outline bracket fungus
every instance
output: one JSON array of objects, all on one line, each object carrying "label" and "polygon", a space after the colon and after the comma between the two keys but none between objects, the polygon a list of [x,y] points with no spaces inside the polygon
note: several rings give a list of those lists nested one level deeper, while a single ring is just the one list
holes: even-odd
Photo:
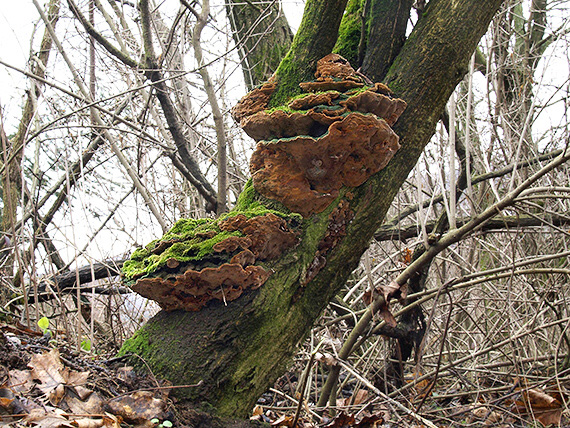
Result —
[{"label": "bracket fungus", "polygon": [[295,215],[281,217],[267,210],[265,213],[233,213],[219,220],[181,220],[162,239],[150,243],[146,248],[135,251],[129,261],[125,262],[123,273],[132,290],[145,297],[156,301],[165,311],[176,310],[198,311],[212,300],[228,302],[237,299],[244,291],[257,289],[271,276],[271,270],[259,264],[276,259],[284,252],[296,245],[298,240],[295,228],[299,222]]},{"label": "bracket fungus", "polygon": [[[291,99],[284,106],[267,109],[278,84],[275,77],[244,97],[232,111],[233,117],[258,144],[250,163],[252,181],[242,193],[235,210],[219,219],[180,220],[165,236],[134,252],[123,268],[124,279],[133,291],[157,302],[165,310],[198,311],[212,301],[228,302],[236,299],[246,291],[258,289],[272,274],[271,266],[283,253],[297,245],[302,218],[324,211],[338,196],[342,187],[357,187],[387,165],[400,146],[398,137],[391,128],[406,107],[404,100],[393,97],[386,85],[371,82],[353,69],[345,59],[335,54],[330,54],[317,62],[315,80],[298,84],[304,93]],[[305,285],[323,268],[328,254],[345,234],[353,215],[348,202],[344,200],[330,213],[327,234],[321,241],[315,258],[303,275],[302,281]],[[279,201],[293,212],[288,214],[268,209],[259,203],[266,198]]]},{"label": "bracket fungus", "polygon": [[368,79],[356,72],[344,58],[337,54],[329,54],[317,62],[316,80],[299,84],[304,93],[291,100],[287,105],[267,110],[270,97],[276,86],[274,78],[244,97],[232,111],[233,116],[248,135],[258,142],[257,147],[251,158],[250,167],[255,189],[265,197],[279,201],[291,210],[306,217],[321,212],[339,195],[342,186],[356,187],[364,183],[369,177],[385,167],[400,146],[398,137],[391,128],[406,107],[406,103],[401,99],[393,98],[390,89],[381,83],[369,84]]}]

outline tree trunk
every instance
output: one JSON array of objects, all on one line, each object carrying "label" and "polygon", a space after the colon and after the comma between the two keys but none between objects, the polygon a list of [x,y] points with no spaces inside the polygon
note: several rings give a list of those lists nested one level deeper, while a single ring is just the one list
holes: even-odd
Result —
[{"label": "tree trunk", "polygon": [[362,72],[374,81],[379,81],[384,78],[390,66],[404,44],[406,31],[413,2],[412,0],[368,0],[370,3],[370,8],[367,33],[368,33],[367,43],[368,47],[362,63]]},{"label": "tree trunk", "polygon": [[[357,188],[341,190],[339,197],[321,213],[302,220],[299,244],[279,258],[262,266],[272,274],[267,282],[255,291],[247,291],[238,299],[225,304],[221,302],[210,303],[198,312],[162,311],[122,346],[122,353],[132,352],[141,356],[157,375],[163,376],[180,385],[201,385],[177,390],[178,394],[198,404],[203,403],[217,415],[246,417],[257,399],[279,376],[323,309],[335,296],[357,264],[369,241],[381,223],[395,195],[432,135],[450,94],[468,69],[468,61],[502,0],[431,0],[421,19],[389,69],[386,82],[396,94],[408,103],[407,109],[394,127],[402,145],[388,166]],[[334,8],[326,1],[308,0],[301,26],[290,51],[277,71],[278,88],[269,105],[277,105],[299,92],[298,82],[312,79],[316,60],[330,52],[337,38],[337,29],[346,2],[338,1]],[[285,212],[282,206],[255,195],[251,185],[244,190],[237,209],[262,203]],[[322,256],[319,246],[335,230],[341,230]]]},{"label": "tree trunk", "polygon": [[[16,239],[14,235],[17,218],[17,210],[20,203],[20,197],[22,190],[21,176],[22,172],[21,166],[24,152],[24,144],[29,132],[36,109],[38,99],[41,95],[42,82],[30,80],[31,87],[26,98],[22,114],[16,135],[12,138],[11,147],[3,147],[4,155],[2,162],[6,168],[2,178],[2,203],[3,201],[1,231],[4,236],[11,237],[11,239],[3,238],[0,248],[9,242],[16,246]],[[32,62],[31,73],[43,78],[45,74],[45,68],[48,62],[52,45],[52,39],[49,32],[45,30],[41,43],[36,62]],[[59,17],[59,10],[60,4],[59,0],[51,0],[48,5],[48,18],[55,28]],[[4,267],[7,274],[12,277],[14,268],[14,255],[10,253]],[[0,304],[5,303],[4,293],[0,289]]]},{"label": "tree trunk", "polygon": [[257,4],[232,0],[227,3],[226,8],[233,34],[234,41],[238,47],[238,51],[242,64],[242,69],[246,85],[248,91],[268,80],[277,69],[282,59],[289,49],[293,38],[292,32],[285,17],[280,9],[278,1],[265,4]]}]

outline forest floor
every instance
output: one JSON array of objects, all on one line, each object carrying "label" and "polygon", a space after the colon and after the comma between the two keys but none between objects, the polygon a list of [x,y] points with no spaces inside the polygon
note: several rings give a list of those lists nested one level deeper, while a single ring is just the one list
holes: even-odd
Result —
[{"label": "forest floor", "polygon": [[[558,392],[513,386],[512,391],[494,400],[490,400],[490,393],[481,393],[475,400],[466,398],[473,395],[442,396],[429,381],[417,386],[414,394],[401,401],[405,406],[393,399],[376,395],[367,388],[348,387],[343,393],[345,397],[338,400],[334,413],[330,411],[318,414],[305,402],[300,406],[294,397],[298,384],[297,371],[292,371],[281,378],[274,387],[260,398],[249,421],[219,421],[205,416],[177,401],[172,392],[174,388],[169,382],[158,379],[151,374],[140,375],[121,358],[113,357],[115,350],[110,350],[107,356],[81,351],[61,338],[55,339],[51,332],[41,333],[20,324],[0,324],[0,426],[54,428],[92,428],[249,427],[253,426],[342,428],[347,427],[436,427],[469,426],[515,427],[570,426],[564,403],[568,399]],[[423,417],[416,413],[420,401]]]}]

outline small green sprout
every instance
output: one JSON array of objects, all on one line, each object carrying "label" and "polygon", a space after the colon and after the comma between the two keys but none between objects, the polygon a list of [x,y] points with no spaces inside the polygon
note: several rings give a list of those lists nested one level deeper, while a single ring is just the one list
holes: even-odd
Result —
[{"label": "small green sprout", "polygon": [[91,348],[91,341],[88,339],[83,339],[80,346],[83,351],[90,352]]},{"label": "small green sprout", "polygon": [[157,427],[158,428],[172,428],[173,424],[171,421],[167,420],[166,420],[161,423],[158,423],[161,421],[157,418],[153,418],[150,422],[155,425],[158,424]]},{"label": "small green sprout", "polygon": [[37,323],[38,326],[42,331],[44,335],[48,335],[48,333],[50,337],[52,336],[52,332],[49,329],[49,320],[48,318],[44,316],[45,317],[40,318]]}]

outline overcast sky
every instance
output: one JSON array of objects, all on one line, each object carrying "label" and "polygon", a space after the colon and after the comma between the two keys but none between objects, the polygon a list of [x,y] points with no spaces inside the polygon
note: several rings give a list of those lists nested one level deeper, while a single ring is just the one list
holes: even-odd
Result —
[{"label": "overcast sky", "polygon": [[[39,15],[31,0],[0,0],[0,60],[22,69],[26,69],[26,63],[29,57],[31,36],[34,32],[34,26],[38,23]],[[19,73],[0,65],[0,106],[3,112],[4,120],[8,121],[6,128],[10,130],[13,119],[19,116],[27,83],[25,78]],[[284,0],[283,5],[291,27],[296,30],[300,22],[303,8],[304,0]],[[38,44],[43,34],[43,25],[39,25],[39,33],[34,36]],[[213,6],[222,4],[221,0],[212,1]],[[39,4],[44,4],[46,0],[39,0]],[[167,0],[177,4],[177,0]]]},{"label": "overcast sky", "polygon": [[[0,60],[24,69],[29,56],[30,41],[34,28],[34,22],[37,21],[38,14],[31,0],[0,0]],[[7,111],[20,108],[25,86],[25,79],[17,72],[8,70],[0,64],[0,105],[6,114],[10,115]]]}]

